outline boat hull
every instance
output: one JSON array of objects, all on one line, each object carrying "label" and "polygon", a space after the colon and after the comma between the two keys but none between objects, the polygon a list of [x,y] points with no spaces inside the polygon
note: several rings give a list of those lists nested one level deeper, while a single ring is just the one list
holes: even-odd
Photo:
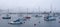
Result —
[{"label": "boat hull", "polygon": [[2,17],[2,19],[11,19],[11,17]]}]

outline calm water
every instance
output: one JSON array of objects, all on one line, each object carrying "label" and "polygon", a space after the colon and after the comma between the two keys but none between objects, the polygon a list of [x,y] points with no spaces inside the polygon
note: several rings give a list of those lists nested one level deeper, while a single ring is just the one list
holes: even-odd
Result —
[{"label": "calm water", "polygon": [[[30,17],[31,15],[31,19],[28,19],[27,22],[26,20],[24,24],[16,25],[8,24],[8,22],[15,20],[19,18],[23,18],[23,17],[27,15],[25,14],[21,14],[23,15],[17,14],[10,14],[11,18],[12,19],[2,19],[3,15],[4,16],[6,15],[4,14],[0,16],[0,27],[60,27],[60,25],[59,20],[60,22],[59,16],[54,18],[56,18],[56,21],[44,21],[44,14],[43,16],[42,14],[43,17],[34,17],[34,14],[29,14]],[[36,26],[33,25],[36,24]],[[39,22],[40,20],[40,24]]]}]

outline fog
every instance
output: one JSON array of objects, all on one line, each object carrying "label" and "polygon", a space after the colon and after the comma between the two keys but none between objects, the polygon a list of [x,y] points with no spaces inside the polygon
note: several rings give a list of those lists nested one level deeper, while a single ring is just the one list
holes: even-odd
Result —
[{"label": "fog", "polygon": [[[39,10],[43,12],[44,11],[50,11],[51,10],[50,6],[51,7],[52,4],[52,9],[54,12],[59,12],[60,10],[60,0],[0,0],[0,9],[5,10],[9,9],[11,12],[26,12],[28,7],[28,11],[31,12],[38,12]],[[37,8],[41,7],[40,8],[40,9]]]}]

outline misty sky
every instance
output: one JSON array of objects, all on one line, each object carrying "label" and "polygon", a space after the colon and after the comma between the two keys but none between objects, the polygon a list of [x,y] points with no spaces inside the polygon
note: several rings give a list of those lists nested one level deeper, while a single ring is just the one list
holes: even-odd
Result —
[{"label": "misty sky", "polygon": [[[11,11],[15,10],[13,11],[27,11],[27,7],[29,12],[41,10],[39,11],[50,11],[51,10],[50,7],[52,4],[52,10],[54,11],[58,11],[56,12],[60,11],[60,0],[0,0],[0,9],[5,9],[3,10],[8,9],[12,10]],[[40,8],[40,9],[37,8],[41,7]]]}]

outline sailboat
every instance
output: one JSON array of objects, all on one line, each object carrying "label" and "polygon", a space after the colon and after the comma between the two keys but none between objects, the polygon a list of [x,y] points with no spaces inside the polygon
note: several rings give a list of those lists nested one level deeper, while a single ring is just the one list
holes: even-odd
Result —
[{"label": "sailboat", "polygon": [[50,15],[47,16],[43,19],[46,21],[50,21],[57,20],[55,18]]},{"label": "sailboat", "polygon": [[52,8],[52,4],[51,6],[51,10],[49,14],[43,19],[46,21],[52,21],[57,20],[53,17]]},{"label": "sailboat", "polygon": [[6,12],[8,12],[5,17],[2,17],[2,19],[11,19],[11,17],[9,15],[9,10]]},{"label": "sailboat", "polygon": [[38,8],[39,12],[39,15],[34,16],[36,17],[42,17],[42,15],[40,13],[40,7]]},{"label": "sailboat", "polygon": [[27,9],[27,16],[26,16],[23,18],[29,19],[32,17],[28,16],[28,7]]}]

